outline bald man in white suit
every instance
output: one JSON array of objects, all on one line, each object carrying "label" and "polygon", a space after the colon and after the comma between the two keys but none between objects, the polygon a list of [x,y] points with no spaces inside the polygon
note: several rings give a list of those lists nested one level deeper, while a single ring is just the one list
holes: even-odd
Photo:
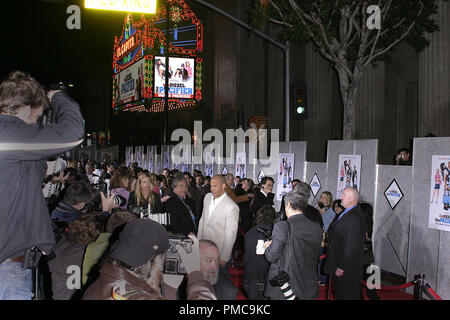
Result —
[{"label": "bald man in white suit", "polygon": [[232,283],[228,271],[228,262],[231,260],[233,248],[237,235],[239,215],[239,208],[233,200],[229,197],[225,191],[226,185],[225,178],[221,175],[215,175],[211,180],[211,192],[205,196],[202,216],[200,220],[197,236],[199,240],[211,240],[216,244],[219,250],[220,258],[219,262],[220,268],[219,281],[217,285],[217,294],[219,299],[234,300],[237,296],[237,289]]},{"label": "bald man in white suit", "polygon": [[204,201],[204,206],[202,216],[199,223],[198,236],[199,240],[205,239],[213,241],[218,247],[220,255],[220,266],[225,267],[226,263],[231,259],[234,242],[235,242],[238,228],[239,208],[236,204],[225,192],[225,180],[222,175],[215,175],[211,181],[211,193],[206,194]]}]

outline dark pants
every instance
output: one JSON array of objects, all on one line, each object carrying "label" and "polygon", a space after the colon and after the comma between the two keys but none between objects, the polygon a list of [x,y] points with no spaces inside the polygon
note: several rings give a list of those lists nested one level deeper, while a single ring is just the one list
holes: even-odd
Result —
[{"label": "dark pants", "polygon": [[249,279],[245,279],[244,282],[244,288],[247,294],[247,298],[250,300],[269,300],[268,298],[264,296],[264,292],[265,284],[263,283],[258,283],[258,281]]},{"label": "dark pants", "polygon": [[236,300],[238,293],[238,289],[233,283],[230,275],[228,271],[229,265],[228,261],[225,267],[219,267],[219,277],[218,281],[214,287],[217,295],[218,300]]},{"label": "dark pants", "polygon": [[361,300],[361,289],[362,273],[359,272],[347,273],[346,274],[344,270],[344,276],[338,277],[333,274],[332,277],[332,285],[334,289],[334,296],[336,300]]},{"label": "dark pants", "polygon": [[[320,283],[327,284],[329,276],[325,274],[322,272],[323,264],[324,260],[320,260],[318,264],[318,278]],[[320,255],[326,254],[326,247],[321,247],[320,250]]]}]

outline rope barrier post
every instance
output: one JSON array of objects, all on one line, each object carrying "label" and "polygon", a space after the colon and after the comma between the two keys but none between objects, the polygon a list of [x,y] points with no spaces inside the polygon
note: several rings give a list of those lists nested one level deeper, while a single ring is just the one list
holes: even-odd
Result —
[{"label": "rope barrier post", "polygon": [[414,300],[422,300],[422,296],[424,288],[425,282],[425,275],[422,273],[414,276],[415,281],[414,292]]}]

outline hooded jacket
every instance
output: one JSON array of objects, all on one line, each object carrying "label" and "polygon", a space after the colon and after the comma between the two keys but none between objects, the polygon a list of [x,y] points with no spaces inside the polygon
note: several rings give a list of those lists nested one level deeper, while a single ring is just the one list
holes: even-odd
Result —
[{"label": "hooded jacket", "polygon": [[46,170],[46,158],[54,156],[66,151],[72,149],[81,143],[84,135],[84,120],[81,114],[78,104],[63,92],[56,92],[52,98],[51,104],[54,108],[58,124],[27,124],[17,117],[0,113],[0,182],[0,242],[0,263],[9,258],[23,255],[24,251],[35,246],[47,255],[54,245],[54,241],[49,213],[42,191],[42,183]]}]

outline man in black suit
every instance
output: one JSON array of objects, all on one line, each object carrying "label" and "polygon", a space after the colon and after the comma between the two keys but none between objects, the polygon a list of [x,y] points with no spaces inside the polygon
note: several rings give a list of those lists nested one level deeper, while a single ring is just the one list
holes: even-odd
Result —
[{"label": "man in black suit", "polygon": [[255,192],[255,196],[251,204],[251,210],[253,214],[253,216],[255,216],[258,210],[263,207],[267,205],[272,206],[274,205],[274,196],[276,196],[272,193],[274,182],[273,178],[269,177],[264,177],[261,181],[262,188],[258,191]]},{"label": "man in black suit", "polygon": [[171,214],[171,225],[168,230],[174,233],[186,235],[192,233],[197,234],[198,221],[196,221],[195,210],[195,202],[187,196],[188,187],[183,173],[178,173],[174,178],[172,182],[173,190],[170,194],[170,198],[164,203],[164,211]]},{"label": "man in black suit", "polygon": [[341,204],[345,209],[331,225],[328,230],[328,247],[327,256],[324,267],[324,271],[332,276],[332,285],[334,290],[336,300],[359,300],[361,297],[361,285],[363,270],[363,249],[367,225],[360,207],[358,206],[359,194],[357,190],[352,188],[346,188],[343,193],[341,199]]}]

